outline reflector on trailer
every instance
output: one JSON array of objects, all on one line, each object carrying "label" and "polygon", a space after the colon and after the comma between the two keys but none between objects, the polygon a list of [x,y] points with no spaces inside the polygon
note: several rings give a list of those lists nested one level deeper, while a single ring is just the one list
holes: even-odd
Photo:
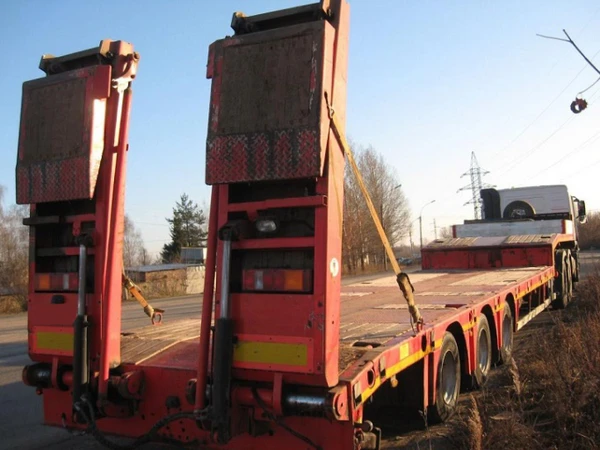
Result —
[{"label": "reflector on trailer", "polygon": [[37,274],[36,277],[36,290],[49,290],[50,288],[50,274]]},{"label": "reflector on trailer", "polygon": [[41,273],[35,275],[35,291],[77,291],[78,287],[78,273]]},{"label": "reflector on trailer", "polygon": [[273,233],[277,231],[278,227],[277,221],[273,218],[261,218],[256,221],[255,225],[257,230],[262,233]]},{"label": "reflector on trailer", "polygon": [[308,270],[276,269],[264,269],[262,270],[244,270],[243,275],[243,287],[244,291],[281,291],[310,292],[312,288],[312,272]]}]

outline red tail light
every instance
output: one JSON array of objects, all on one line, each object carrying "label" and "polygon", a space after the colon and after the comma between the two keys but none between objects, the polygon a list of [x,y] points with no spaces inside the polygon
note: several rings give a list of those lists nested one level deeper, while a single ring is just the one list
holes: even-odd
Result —
[{"label": "red tail light", "polygon": [[35,291],[50,291],[54,292],[61,291],[78,291],[78,273],[39,273],[35,275]]},{"label": "red tail light", "polygon": [[244,291],[268,291],[291,292],[310,292],[312,289],[312,272],[308,270],[267,269],[260,270],[243,270],[243,287]]}]

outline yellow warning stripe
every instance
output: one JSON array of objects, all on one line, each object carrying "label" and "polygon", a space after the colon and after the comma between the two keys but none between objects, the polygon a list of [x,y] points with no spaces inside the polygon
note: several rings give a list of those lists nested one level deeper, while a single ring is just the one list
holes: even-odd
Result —
[{"label": "yellow warning stripe", "polygon": [[36,341],[35,351],[43,350],[44,352],[50,351],[73,352],[74,338],[72,333],[64,332],[56,332],[38,331],[35,333]]},{"label": "yellow warning stripe", "polygon": [[475,321],[472,320],[467,323],[463,324],[462,327],[463,331],[467,331],[475,327]]},{"label": "yellow warning stripe", "polygon": [[536,283],[527,289],[517,294],[516,299],[519,299],[530,293],[536,289],[542,286],[548,282],[548,281],[554,277],[550,276],[548,277],[543,277],[541,281]]},{"label": "yellow warning stripe", "polygon": [[505,302],[502,302],[501,304],[493,308],[493,313],[499,312],[500,311],[504,309]]},{"label": "yellow warning stripe", "polygon": [[307,344],[288,343],[247,341],[240,341],[234,345],[234,362],[242,363],[261,364],[304,366],[308,365],[308,348]]},{"label": "yellow warning stripe", "polygon": [[[424,350],[419,350],[413,354],[409,354],[409,344],[407,343],[402,344],[399,349],[400,359],[395,365],[385,368],[385,380],[397,374],[408,367],[422,359],[436,348],[440,347],[443,339],[439,339],[434,342],[434,347],[429,346]],[[378,375],[375,380],[373,385],[365,389],[360,395],[359,405],[361,403],[371,396],[379,387],[382,383],[381,375]]]}]

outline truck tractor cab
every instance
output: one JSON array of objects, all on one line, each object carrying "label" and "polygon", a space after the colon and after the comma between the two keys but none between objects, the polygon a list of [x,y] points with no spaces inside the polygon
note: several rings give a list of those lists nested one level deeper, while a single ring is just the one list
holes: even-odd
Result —
[{"label": "truck tractor cab", "polygon": [[586,209],[585,202],[570,194],[568,187],[564,185],[546,185],[504,189],[487,188],[480,191],[483,207],[483,219],[465,220],[463,224],[453,225],[453,237],[458,239],[465,238],[477,238],[488,243],[504,239],[515,245],[535,242],[556,241],[553,247],[554,263],[558,277],[563,277],[563,273],[569,272],[568,280],[557,280],[558,297],[562,298],[562,292],[566,290],[569,298],[571,288],[564,288],[579,280],[579,266],[578,225],[586,222]]},{"label": "truck tractor cab", "polygon": [[564,219],[583,223],[586,217],[585,202],[571,195],[566,185],[549,185],[496,190],[492,188],[482,189],[480,193],[483,203],[483,214],[484,220],[537,220]]}]

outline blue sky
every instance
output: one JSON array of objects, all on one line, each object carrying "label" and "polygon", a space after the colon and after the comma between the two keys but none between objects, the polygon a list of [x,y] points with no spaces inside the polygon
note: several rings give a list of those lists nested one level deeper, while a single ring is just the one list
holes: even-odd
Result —
[{"label": "blue sky", "polygon": [[[442,227],[472,216],[468,192],[455,193],[470,180],[460,176],[469,169],[471,151],[475,152],[481,166],[491,172],[483,181],[502,187],[563,183],[570,185],[573,194],[587,200],[588,209],[600,209],[600,190],[597,179],[600,168],[600,101],[600,82],[583,95],[591,102],[589,108],[577,117],[569,111],[570,102],[596,79],[596,75],[570,44],[538,38],[535,33],[561,36],[564,27],[590,59],[600,51],[600,5],[595,1],[424,1],[380,1],[352,0],[351,5],[351,28],[348,80],[347,133],[354,142],[375,147],[395,169],[416,218],[422,205],[435,198],[436,202],[424,210],[424,235],[433,238],[433,218]],[[59,55],[92,47],[104,38],[131,41],[142,57],[134,89],[127,184],[126,209],[142,232],[149,250],[156,253],[168,239],[167,217],[180,194],[186,192],[201,205],[208,203],[209,189],[204,183],[204,161],[210,81],[204,77],[209,43],[231,33],[229,26],[232,12],[239,10],[253,14],[306,3],[302,1],[105,1],[99,2],[27,0],[3,3],[0,15],[0,42],[4,43],[0,85],[3,95],[0,105],[0,183],[8,188],[8,201],[14,201],[14,178],[22,81],[43,76],[37,67],[42,53]]]}]

